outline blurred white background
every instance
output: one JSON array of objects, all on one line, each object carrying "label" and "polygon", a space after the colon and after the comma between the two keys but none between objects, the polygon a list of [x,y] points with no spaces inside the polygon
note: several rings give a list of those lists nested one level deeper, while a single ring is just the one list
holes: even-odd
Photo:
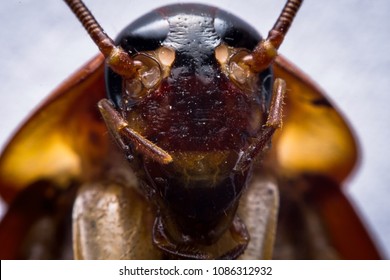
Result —
[{"label": "blurred white background", "polygon": [[[390,257],[390,180],[389,159],[390,83],[390,33],[390,0],[344,0],[312,1],[306,0],[280,51],[314,79],[329,95],[345,115],[355,129],[362,151],[362,159],[356,173],[347,183],[346,191],[366,222],[386,258]],[[65,4],[60,0],[13,0],[0,2],[0,36],[1,40],[0,55],[1,60],[0,73],[0,146],[2,147],[9,136],[36,105],[60,83],[96,53],[97,49]],[[165,4],[186,1],[84,0],[108,34],[114,37],[130,22],[154,8]],[[284,4],[285,0],[219,1],[212,1],[212,3],[243,18],[265,35],[272,26]],[[205,4],[211,1],[196,1]]]}]

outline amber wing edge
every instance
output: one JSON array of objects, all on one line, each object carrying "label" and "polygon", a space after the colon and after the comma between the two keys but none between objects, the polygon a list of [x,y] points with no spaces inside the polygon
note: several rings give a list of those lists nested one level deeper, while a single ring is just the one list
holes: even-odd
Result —
[{"label": "amber wing edge", "polygon": [[[39,105],[9,139],[0,156],[0,195],[8,204],[22,190],[37,179],[49,177],[53,178],[61,172],[67,174],[64,176],[77,176],[80,172],[80,157],[77,153],[80,145],[86,145],[77,139],[89,137],[84,133],[90,133],[88,125],[101,133],[105,133],[105,128],[97,109],[97,102],[105,96],[104,71],[103,63],[104,59],[101,55],[97,55],[67,79]],[[63,166],[56,158],[61,157],[64,161]],[[63,176],[60,180],[67,180]],[[87,155],[93,157],[93,153]]]},{"label": "amber wing edge", "polygon": [[[276,77],[285,79],[287,83],[287,92],[286,109],[283,128],[274,139],[272,158],[277,160],[277,172],[283,177],[288,178],[301,177],[310,188],[307,192],[304,199],[319,215],[323,221],[334,246],[342,259],[382,259],[381,254],[364,222],[359,214],[359,210],[355,207],[341,187],[345,181],[354,171],[359,161],[359,147],[355,135],[349,124],[317,84],[304,73],[282,56],[277,57],[273,69]],[[316,161],[306,160],[318,156],[322,160]],[[300,152],[303,156],[294,158]],[[296,150],[289,155],[290,149]],[[311,137],[319,133],[319,137]]]}]

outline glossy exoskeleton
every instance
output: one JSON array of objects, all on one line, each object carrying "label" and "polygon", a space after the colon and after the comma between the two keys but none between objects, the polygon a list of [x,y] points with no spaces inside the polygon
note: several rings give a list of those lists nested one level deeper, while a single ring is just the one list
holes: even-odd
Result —
[{"label": "glossy exoskeleton", "polygon": [[[262,138],[262,143],[253,147],[261,151],[270,140],[272,134],[279,123],[265,128],[270,105],[273,79],[269,68],[258,73],[251,73],[239,65],[239,59],[248,55],[261,39],[255,31],[241,20],[223,11],[207,6],[190,4],[166,6],[154,11],[128,26],[119,36],[116,43],[146,66],[140,66],[139,79],[125,79],[107,66],[106,81],[111,104],[106,101],[99,102],[102,113],[108,124],[113,122],[108,114],[116,107],[126,125],[169,154],[170,160],[156,158],[155,151],[137,153],[137,144],[130,141],[115,131],[113,133],[123,150],[128,152],[128,157],[135,161],[138,178],[149,200],[155,202],[158,210],[153,229],[153,243],[168,254],[189,258],[207,258],[218,257],[198,247],[215,244],[229,228],[237,244],[223,253],[222,257],[235,258],[242,254],[247,245],[249,238],[245,225],[236,214],[239,200],[250,176],[251,164],[240,164],[240,159],[251,147],[254,138]],[[280,98],[277,94],[273,103],[281,103]],[[275,115],[280,111],[280,106],[274,106]]]},{"label": "glossy exoskeleton", "polygon": [[[277,56],[277,51],[302,1],[294,0],[288,2],[267,38],[263,38],[244,21],[220,9],[200,4],[179,4],[162,7],[145,15],[125,28],[114,42],[105,34],[81,1],[67,0],[68,4],[86,28],[105,58],[98,56],[54,94],[15,136],[0,159],[0,183],[2,196],[12,204],[0,227],[0,243],[2,247],[2,258],[39,258],[118,259],[189,258],[200,259],[271,258],[273,253],[276,258],[379,258],[378,254],[364,228],[339,189],[339,184],[352,170],[356,157],[356,146],[348,127],[319,89],[284,59]],[[345,218],[341,226],[335,215],[341,210]],[[36,159],[42,163],[34,167],[27,163]],[[49,122],[46,116],[56,113],[56,117]],[[347,238],[349,230],[359,238]],[[282,99],[289,93],[285,106]],[[37,145],[45,138],[45,146]],[[70,225],[74,231],[70,238]],[[108,99],[103,97],[106,88]],[[18,232],[11,239],[11,232]],[[279,212],[279,190],[281,195]]]}]

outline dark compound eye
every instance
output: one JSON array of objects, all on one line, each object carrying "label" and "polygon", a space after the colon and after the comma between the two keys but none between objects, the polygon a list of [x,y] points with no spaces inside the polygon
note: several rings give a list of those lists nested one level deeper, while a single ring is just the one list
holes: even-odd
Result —
[{"label": "dark compound eye", "polygon": [[233,15],[222,10],[217,10],[216,15],[215,13],[214,27],[216,31],[219,35],[224,43],[229,46],[237,48],[245,48],[251,51],[262,38],[260,34],[252,27],[248,24],[239,18]]},{"label": "dark compound eye", "polygon": [[127,50],[131,54],[142,51],[149,51],[154,50],[160,47],[163,41],[167,38],[169,31],[169,24],[166,18],[162,17],[162,15],[155,10],[143,16],[137,20],[126,27],[118,36],[116,40],[116,43],[121,45],[123,49]]}]

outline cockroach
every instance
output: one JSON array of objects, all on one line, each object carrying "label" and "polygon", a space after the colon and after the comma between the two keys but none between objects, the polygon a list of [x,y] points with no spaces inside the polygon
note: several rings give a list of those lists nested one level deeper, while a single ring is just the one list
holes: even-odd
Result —
[{"label": "cockroach", "polygon": [[127,26],[114,41],[107,36],[81,0],[65,0],[87,31],[101,52],[57,89],[9,141],[0,158],[0,193],[10,208],[0,224],[1,259],[31,258],[56,259],[68,258],[85,259],[313,259],[379,259],[380,255],[357,215],[339,187],[354,167],[358,154],[353,134],[344,120],[318,87],[307,76],[277,53],[301,4],[302,0],[288,0],[275,24],[265,39],[257,31],[242,20],[218,8],[197,4],[173,4],[156,9]]}]

